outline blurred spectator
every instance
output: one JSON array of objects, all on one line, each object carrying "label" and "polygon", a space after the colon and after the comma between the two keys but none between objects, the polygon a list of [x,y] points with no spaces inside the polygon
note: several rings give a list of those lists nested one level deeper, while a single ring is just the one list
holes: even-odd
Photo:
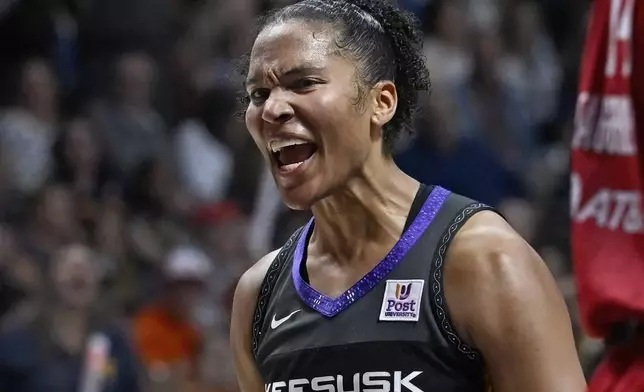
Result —
[{"label": "blurred spectator", "polygon": [[469,25],[464,23],[467,16],[464,2],[460,0],[439,0],[434,6],[435,10],[434,24],[435,34],[426,36],[424,47],[424,52],[426,56],[432,79],[432,83],[440,87],[463,84],[472,73],[473,63],[472,56],[467,44],[470,31],[468,31]]},{"label": "blurred spectator", "polygon": [[0,105],[15,105],[15,91],[20,78],[18,76],[25,61],[32,58],[51,58],[54,51],[52,44],[55,38],[54,26],[52,14],[53,2],[46,0],[10,0],[0,2],[0,38],[0,54]]},{"label": "blurred spectator", "polygon": [[224,271],[218,271],[217,278],[236,279],[250,266],[246,240],[248,229],[248,219],[240,210],[237,204],[233,200],[198,209],[196,217],[202,228],[206,243],[209,245],[209,251],[222,267]]},{"label": "blurred spectator", "polygon": [[104,200],[99,211],[93,232],[92,243],[104,262],[106,285],[111,289],[109,293],[111,304],[119,315],[128,315],[138,303],[140,296],[140,286],[146,286],[141,284],[139,272],[136,265],[130,257],[126,227],[127,211],[123,202],[117,198],[111,197]]},{"label": "blurred spectator", "polygon": [[95,390],[127,392],[139,390],[137,361],[130,350],[124,334],[120,330],[105,323],[97,312],[100,307],[95,307],[100,295],[99,274],[94,258],[90,250],[80,245],[70,245],[57,252],[46,275],[47,289],[43,296],[40,309],[35,319],[21,326],[3,331],[0,335],[0,390],[8,392],[64,391],[85,390],[82,386],[86,379],[93,379]]},{"label": "blurred spectator", "polygon": [[134,173],[126,188],[125,199],[129,212],[126,231],[131,260],[135,262],[139,281],[138,287],[140,299],[144,301],[155,295],[158,289],[161,278],[159,268],[167,252],[177,245],[189,242],[190,235],[185,223],[189,217],[192,202],[190,197],[182,189],[172,171],[166,162],[156,161],[148,161],[141,164]]},{"label": "blurred spectator", "polygon": [[218,322],[215,326],[223,330],[227,329],[229,316],[228,311],[228,305],[225,301],[228,290],[235,285],[245,270],[251,266],[253,261],[250,256],[247,245],[248,231],[248,219],[240,210],[236,203],[230,200],[199,209],[196,213],[197,227],[206,253],[216,262],[217,272],[210,280],[208,285],[209,295],[215,302],[212,307]]},{"label": "blurred spectator", "polygon": [[467,0],[467,18],[468,24],[474,29],[478,31],[492,31],[498,28],[501,17],[502,8],[512,1],[500,0]]},{"label": "blurred spectator", "polygon": [[230,316],[232,301],[231,294],[243,272],[252,265],[253,260],[249,254],[247,239],[248,235],[248,219],[240,210],[236,203],[231,201],[227,201],[201,208],[196,211],[196,218],[201,239],[206,251],[216,263],[216,272],[208,281],[207,287],[209,301],[200,303],[200,323],[204,331],[204,343],[201,367],[201,377],[206,385],[215,388],[229,390],[236,385],[236,381],[232,364],[228,359],[231,355],[228,339]]},{"label": "blurred spectator", "polygon": [[84,240],[85,234],[82,230],[79,222],[73,193],[66,187],[60,184],[52,184],[45,187],[36,198],[30,217],[21,233],[25,243],[30,251],[34,252],[39,262],[44,262],[62,246],[78,241]]},{"label": "blurred spectator", "polygon": [[201,203],[212,203],[220,201],[225,198],[229,187],[233,171],[234,157],[232,146],[235,142],[229,133],[236,109],[235,96],[229,91],[225,89],[218,89],[210,92],[206,101],[195,104],[200,108],[194,116],[188,118],[177,126],[175,140],[175,147],[180,178],[187,189]]},{"label": "blurred spectator", "polygon": [[164,286],[161,296],[155,303],[142,309],[135,318],[135,339],[137,348],[146,366],[150,380],[154,384],[163,384],[172,383],[178,391],[183,383],[196,380],[198,372],[198,356],[202,346],[202,337],[194,325],[196,306],[205,291],[205,283],[209,279],[212,267],[209,259],[200,251],[193,248],[180,247],[168,254],[163,265]]},{"label": "blurred spectator", "polygon": [[[246,52],[251,43],[252,36],[249,31],[240,30],[238,26],[253,26],[254,18],[259,12],[259,0],[238,0],[236,1],[203,1],[196,9],[190,31],[201,49],[210,55],[212,70],[219,69],[223,66],[230,68],[230,58],[235,58]],[[218,63],[220,67],[212,67]],[[206,82],[209,78],[204,78]],[[293,0],[286,0],[292,2]]]},{"label": "blurred spectator", "polygon": [[22,68],[20,94],[16,107],[7,110],[0,116],[0,157],[8,171],[7,179],[13,188],[25,194],[32,194],[40,188],[46,181],[51,170],[52,160],[51,148],[57,137],[58,108],[56,79],[51,68],[45,61],[39,59],[26,62]]},{"label": "blurred spectator", "polygon": [[[525,199],[515,198],[508,198],[502,202],[498,207],[499,211],[503,214],[507,221],[524,239],[530,243],[534,243],[536,237],[538,224],[536,217],[536,212],[534,206]],[[557,272],[552,271],[554,275]]]},{"label": "blurred spectator", "polygon": [[521,196],[521,187],[519,178],[504,166],[503,162],[497,158],[492,147],[488,145],[483,135],[473,135],[467,138],[459,127],[455,103],[446,92],[441,94],[441,99],[431,99],[424,117],[420,119],[417,129],[418,135],[412,146],[396,157],[397,164],[407,173],[420,181],[430,184],[440,184],[452,190],[497,207],[507,198]]},{"label": "blurred spectator", "polygon": [[94,119],[105,145],[108,156],[125,177],[141,163],[147,160],[154,160],[160,158],[169,148],[165,125],[163,120],[152,106],[152,95],[157,76],[155,64],[150,57],[140,53],[128,53],[120,57],[116,64],[115,90],[110,98],[98,104],[94,109]]},{"label": "blurred spectator", "polygon": [[93,228],[96,220],[100,214],[100,205],[97,201],[103,197],[108,197],[119,190],[118,176],[108,162],[98,142],[96,133],[90,120],[86,117],[78,116],[69,121],[54,146],[54,154],[55,164],[52,176],[53,180],[66,185],[74,194],[78,217],[85,228],[89,229]]},{"label": "blurred spectator", "polygon": [[533,153],[535,139],[533,130],[520,104],[517,91],[511,86],[503,82],[501,76],[500,63],[503,53],[503,43],[500,36],[494,32],[481,32],[475,40],[474,55],[474,66],[472,75],[465,83],[456,87],[456,97],[458,105],[458,109],[464,123],[466,135],[476,137],[484,140],[492,147],[494,154],[499,156],[503,164],[520,172],[525,170]]},{"label": "blurred spectator", "polygon": [[24,293],[19,288],[17,282],[13,278],[16,268],[17,248],[12,230],[5,224],[0,224],[0,320],[4,320],[3,316],[14,307],[21,300]]},{"label": "blurred spectator", "polygon": [[[193,3],[189,0],[138,0],[134,2],[126,0],[68,0],[62,3],[71,4],[76,10],[78,25],[78,59],[81,83],[80,92],[84,98],[93,99],[103,94],[112,87],[111,68],[114,59],[127,52],[142,51],[147,53],[157,62],[168,57],[176,27],[182,23],[185,15],[183,4]],[[164,64],[159,64],[158,70],[165,76]],[[160,78],[159,83],[164,84],[164,78]]]},{"label": "blurred spectator", "polygon": [[91,198],[97,198],[103,196],[107,186],[111,185],[116,186],[114,173],[99,143],[96,132],[90,119],[82,116],[71,118],[54,146],[55,168],[53,176],[56,181],[66,184],[78,194]]},{"label": "blurred spectator", "polygon": [[248,231],[248,219],[240,210],[235,202],[227,201],[197,210],[197,217],[200,237],[206,251],[216,263],[217,272],[211,279],[208,286],[211,297],[216,301],[213,307],[219,322],[216,327],[226,329],[228,325],[229,314],[228,309],[230,304],[225,302],[227,293],[235,285],[245,270],[251,266],[254,259],[251,258],[247,245]]},{"label": "blurred spectator", "polygon": [[558,57],[555,51],[553,43],[545,33],[541,12],[537,5],[530,1],[522,0],[508,7],[505,24],[508,46],[509,50],[500,63],[500,74],[504,81],[516,92],[522,108],[526,109],[526,115],[531,125],[535,126],[552,120],[558,107],[558,97],[562,74]]},{"label": "blurred spectator", "polygon": [[104,200],[100,214],[97,219],[93,241],[97,250],[107,257],[114,261],[124,261],[127,255],[125,232],[125,206],[118,198]]},{"label": "blurred spectator", "polygon": [[[6,304],[2,316],[0,316],[0,330],[13,327],[19,325],[33,317],[39,310],[38,298],[43,294],[43,281],[40,272],[40,267],[34,260],[32,256],[15,245],[8,243],[6,249],[3,253],[3,263],[0,269],[0,276],[3,286],[3,293],[2,300],[12,301]],[[5,230],[5,236],[11,236],[10,230]]]}]

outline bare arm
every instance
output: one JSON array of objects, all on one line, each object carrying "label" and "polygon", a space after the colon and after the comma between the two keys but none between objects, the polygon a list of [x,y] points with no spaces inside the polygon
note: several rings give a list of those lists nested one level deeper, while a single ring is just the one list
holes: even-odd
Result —
[{"label": "bare arm", "polygon": [[479,350],[483,355],[495,392],[581,392],[586,390],[586,385],[575,347],[569,315],[564,301],[554,279],[537,253],[499,216],[491,212],[481,212],[470,219],[456,237],[450,248],[445,274],[446,299],[456,328],[463,339]]},{"label": "bare arm", "polygon": [[240,392],[264,392],[264,383],[256,366],[252,351],[252,339],[251,332],[254,313],[261,284],[268,269],[279,250],[276,250],[263,257],[241,277],[234,294],[230,333],[230,340]]}]

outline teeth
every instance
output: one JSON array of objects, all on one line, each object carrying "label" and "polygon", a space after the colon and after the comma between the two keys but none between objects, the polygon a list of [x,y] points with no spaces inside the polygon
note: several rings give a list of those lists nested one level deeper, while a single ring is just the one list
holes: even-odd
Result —
[{"label": "teeth", "polygon": [[309,142],[298,139],[283,139],[279,140],[275,140],[270,142],[269,145],[270,150],[274,153],[278,152],[283,148],[296,145],[306,144]]},{"label": "teeth", "polygon": [[296,169],[304,163],[305,162],[298,162],[292,164],[281,166],[280,169],[283,172],[288,172],[292,171]]}]

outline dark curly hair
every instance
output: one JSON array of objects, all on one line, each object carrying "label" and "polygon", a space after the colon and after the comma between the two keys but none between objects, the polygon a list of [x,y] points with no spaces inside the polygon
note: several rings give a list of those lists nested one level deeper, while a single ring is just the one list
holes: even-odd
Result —
[{"label": "dark curly hair", "polygon": [[[423,35],[417,19],[413,15],[398,8],[387,0],[305,0],[270,12],[259,19],[258,32],[271,25],[294,19],[329,24],[335,28],[335,53],[347,56],[358,61],[358,82],[359,103],[364,99],[366,88],[370,88],[380,81],[389,80],[395,83],[398,95],[398,106],[393,118],[384,128],[384,147],[387,153],[391,153],[402,133],[413,134],[413,119],[417,108],[418,92],[423,91],[431,92],[431,84],[429,74],[422,52]],[[241,63],[241,73],[245,77],[248,71],[249,59],[248,54]],[[244,103],[248,104],[247,96]]]}]

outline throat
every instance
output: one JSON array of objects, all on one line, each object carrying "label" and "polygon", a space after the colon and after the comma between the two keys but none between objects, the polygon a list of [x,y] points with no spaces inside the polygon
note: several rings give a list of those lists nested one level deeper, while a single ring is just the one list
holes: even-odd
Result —
[{"label": "throat", "polygon": [[301,263],[300,274],[302,279],[319,292],[331,298],[337,298],[353,287],[358,282],[376,268],[384,256],[381,257],[373,257],[368,261],[339,264],[333,261],[323,258],[321,259],[311,258],[305,263]]},{"label": "throat", "polygon": [[51,336],[54,340],[62,349],[71,354],[75,354],[80,353],[83,349],[88,330],[88,321],[85,316],[63,311],[54,314],[50,321],[51,325],[50,332]]},{"label": "throat", "polygon": [[370,264],[377,263],[382,260],[400,238],[404,230],[413,218],[414,213],[412,207],[418,194],[419,183],[410,178],[410,182],[403,187],[396,187],[396,191],[386,195],[371,195],[367,192],[361,193],[340,193],[319,202],[312,208],[315,218],[315,225],[308,248],[311,256],[315,255],[328,257],[335,262],[341,264],[363,263]]}]

